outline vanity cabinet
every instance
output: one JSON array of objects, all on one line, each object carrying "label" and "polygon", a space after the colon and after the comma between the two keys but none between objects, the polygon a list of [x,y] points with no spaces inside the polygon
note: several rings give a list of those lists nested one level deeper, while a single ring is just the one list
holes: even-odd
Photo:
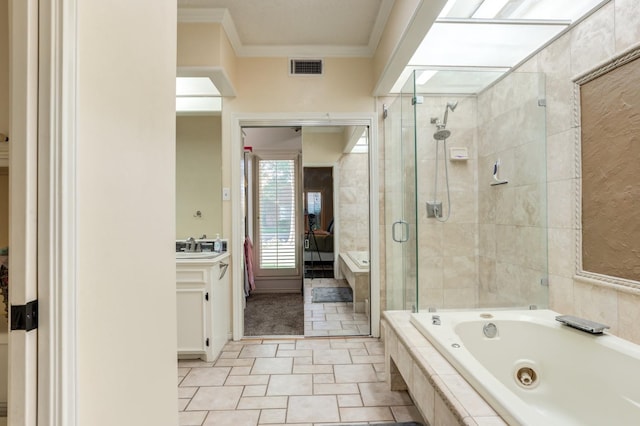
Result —
[{"label": "vanity cabinet", "polygon": [[230,335],[230,312],[231,300],[229,276],[229,254],[225,253],[212,259],[176,259],[176,266],[177,340],[178,352],[178,358],[199,358],[208,362],[214,362]]}]

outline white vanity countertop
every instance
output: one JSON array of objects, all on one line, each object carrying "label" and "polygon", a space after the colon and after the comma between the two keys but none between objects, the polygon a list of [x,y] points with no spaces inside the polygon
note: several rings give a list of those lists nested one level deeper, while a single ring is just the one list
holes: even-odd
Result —
[{"label": "white vanity countertop", "polygon": [[226,259],[230,256],[230,252],[223,252],[218,254],[214,252],[204,252],[186,253],[180,252],[176,254],[176,263],[181,264],[207,263],[212,264],[216,263],[222,260]]}]

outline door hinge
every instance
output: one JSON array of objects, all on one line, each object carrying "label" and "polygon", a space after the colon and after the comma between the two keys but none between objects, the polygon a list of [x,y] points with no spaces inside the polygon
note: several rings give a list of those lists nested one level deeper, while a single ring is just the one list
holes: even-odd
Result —
[{"label": "door hinge", "polygon": [[206,338],[206,342],[205,343],[208,348],[210,344],[209,341],[210,339],[208,338]]},{"label": "door hinge", "polygon": [[11,305],[11,331],[20,330],[30,331],[38,327],[38,300],[30,301],[25,305]]},{"label": "door hinge", "polygon": [[205,295],[205,300],[208,301],[209,299],[209,295],[208,291]]}]

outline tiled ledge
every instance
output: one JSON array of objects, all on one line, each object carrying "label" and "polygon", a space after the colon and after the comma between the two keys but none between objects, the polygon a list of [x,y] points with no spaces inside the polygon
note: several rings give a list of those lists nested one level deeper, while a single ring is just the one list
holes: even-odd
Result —
[{"label": "tiled ledge", "polygon": [[406,311],[387,311],[383,313],[382,325],[385,347],[385,371],[392,390],[407,389],[423,417],[432,425],[452,426],[456,425],[479,426],[503,426],[508,425],[437,350],[410,322],[410,313]]}]

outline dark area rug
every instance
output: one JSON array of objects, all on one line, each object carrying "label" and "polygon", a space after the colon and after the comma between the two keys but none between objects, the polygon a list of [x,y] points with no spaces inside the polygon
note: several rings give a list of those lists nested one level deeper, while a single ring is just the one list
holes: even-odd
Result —
[{"label": "dark area rug", "polygon": [[260,293],[250,295],[245,302],[247,302],[244,315],[244,336],[291,335],[304,335],[304,306],[302,294],[298,293],[294,294],[286,293]]},{"label": "dark area rug", "polygon": [[342,302],[352,302],[353,298],[352,291],[350,287],[313,287],[312,303],[317,303]]}]

